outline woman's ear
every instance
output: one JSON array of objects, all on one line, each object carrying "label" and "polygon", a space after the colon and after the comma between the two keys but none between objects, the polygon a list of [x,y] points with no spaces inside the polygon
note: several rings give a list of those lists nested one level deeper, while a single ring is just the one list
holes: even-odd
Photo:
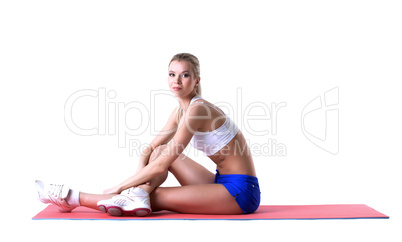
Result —
[{"label": "woman's ear", "polygon": [[200,79],[202,78],[198,77],[196,81],[196,85],[197,87],[200,82]]}]

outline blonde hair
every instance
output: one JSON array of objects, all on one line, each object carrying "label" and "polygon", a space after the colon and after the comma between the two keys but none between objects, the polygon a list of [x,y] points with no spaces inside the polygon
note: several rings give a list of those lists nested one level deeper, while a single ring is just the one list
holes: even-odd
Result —
[{"label": "blonde hair", "polygon": [[[197,57],[189,53],[180,53],[173,56],[169,63],[169,65],[174,61],[185,61],[189,63],[190,63],[192,70],[194,74],[194,78],[196,79],[200,77],[200,65],[199,61]],[[176,120],[178,124],[183,113],[183,109],[179,106],[178,110],[177,111]],[[202,96],[201,95],[201,87],[199,82],[198,84],[195,88],[196,95]]]}]

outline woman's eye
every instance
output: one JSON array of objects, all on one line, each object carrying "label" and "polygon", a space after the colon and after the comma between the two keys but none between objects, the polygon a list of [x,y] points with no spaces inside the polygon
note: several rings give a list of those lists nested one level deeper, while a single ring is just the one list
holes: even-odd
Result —
[{"label": "woman's eye", "polygon": [[169,74],[170,77],[174,77],[176,75],[173,73],[169,73]]},{"label": "woman's eye", "polygon": [[189,77],[189,74],[184,74],[181,76],[185,77]]}]

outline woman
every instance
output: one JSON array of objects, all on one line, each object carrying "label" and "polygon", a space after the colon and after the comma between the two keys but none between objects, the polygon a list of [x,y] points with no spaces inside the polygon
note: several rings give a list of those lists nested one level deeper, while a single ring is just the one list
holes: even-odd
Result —
[{"label": "woman", "polygon": [[[260,202],[260,192],[252,157],[243,134],[228,116],[221,110],[201,97],[199,60],[194,56],[187,53],[182,53],[174,56],[169,64],[168,84],[170,89],[177,98],[180,104],[171,114],[165,126],[141,155],[137,171],[134,175],[115,187],[105,190],[103,194],[90,194],[71,189],[64,185],[46,184],[40,181],[36,181],[39,197],[42,202],[56,204],[61,212],[69,212],[77,206],[83,206],[100,210],[114,216],[130,215],[139,216],[148,216],[152,211],[167,210],[184,213],[221,214],[232,214],[251,213],[257,210]],[[215,175],[182,153],[190,141],[195,148],[204,152],[218,167]],[[159,187],[166,179],[169,170],[182,185],[178,187]]]}]

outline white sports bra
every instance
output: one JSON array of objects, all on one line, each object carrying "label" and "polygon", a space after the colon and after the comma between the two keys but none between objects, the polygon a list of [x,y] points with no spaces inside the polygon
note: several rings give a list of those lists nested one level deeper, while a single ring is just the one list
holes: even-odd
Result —
[{"label": "white sports bra", "polygon": [[[224,147],[232,140],[239,130],[236,124],[224,113],[218,110],[212,106],[205,102],[201,101],[197,101],[197,103],[204,103],[210,107],[213,108],[220,113],[225,116],[225,122],[221,126],[214,130],[207,132],[196,131],[190,142],[194,148],[203,151],[206,156],[212,155],[216,153]],[[202,99],[199,95],[192,98],[189,106],[197,100]]]}]

